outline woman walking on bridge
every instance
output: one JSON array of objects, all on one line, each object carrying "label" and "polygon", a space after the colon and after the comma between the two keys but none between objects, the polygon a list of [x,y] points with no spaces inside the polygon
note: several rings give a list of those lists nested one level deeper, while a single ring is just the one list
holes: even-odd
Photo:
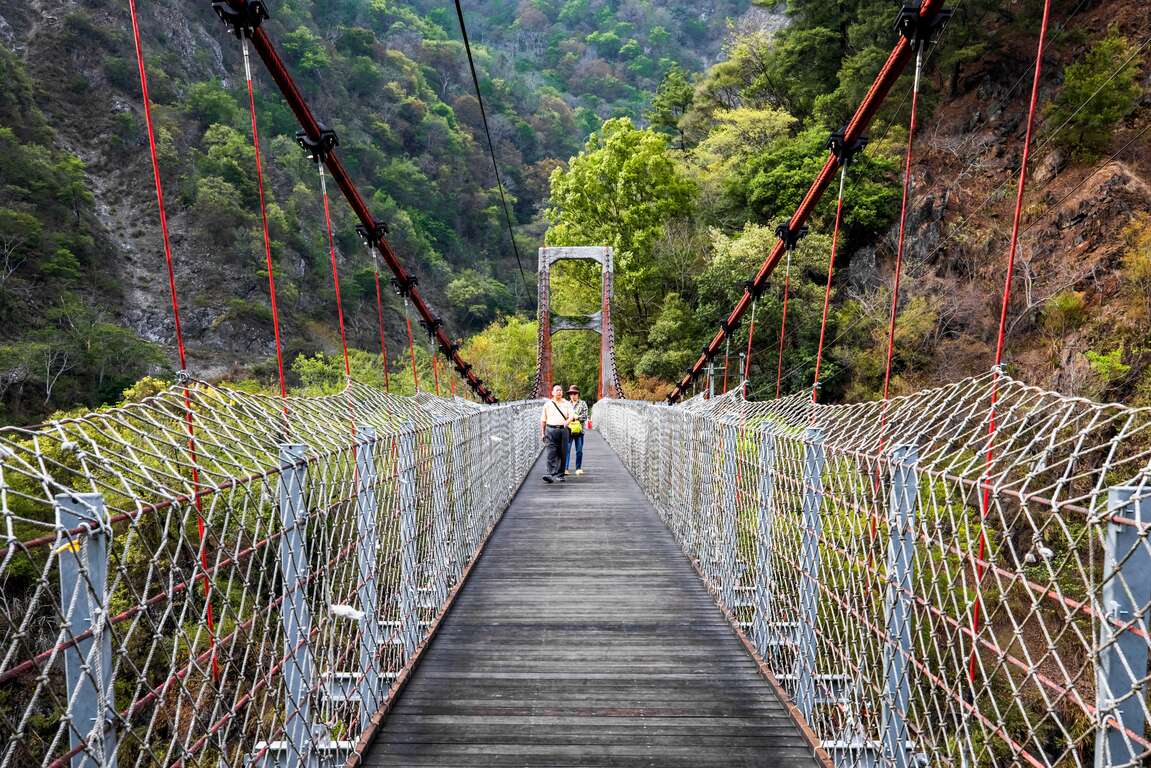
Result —
[{"label": "woman walking on bridge", "polygon": [[563,399],[563,387],[557,383],[552,389],[552,397],[544,403],[541,421],[541,440],[546,444],[547,454],[547,470],[542,479],[549,484],[556,481],[564,482],[564,470],[569,440],[569,424],[574,418],[574,412],[570,404]]},{"label": "woman walking on bridge", "polygon": [[576,469],[575,475],[583,475],[582,465],[584,438],[584,432],[587,428],[589,413],[587,402],[581,400],[579,388],[573,385],[567,390],[574,416],[569,426],[571,444],[567,452],[565,463],[565,475],[569,473],[572,453],[575,454]]}]

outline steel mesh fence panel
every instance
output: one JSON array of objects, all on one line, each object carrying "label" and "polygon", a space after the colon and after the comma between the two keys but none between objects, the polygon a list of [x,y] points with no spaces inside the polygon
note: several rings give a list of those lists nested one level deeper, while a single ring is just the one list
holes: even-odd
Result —
[{"label": "steel mesh fence panel", "polygon": [[698,397],[678,406],[611,400],[598,402],[593,419],[640,483],[721,606],[730,613],[836,765],[1120,766],[1146,764],[1151,757],[1148,727],[1151,596],[1151,411],[1060,396],[993,373],[890,401],[840,406],[814,405],[808,396],[747,403],[735,393],[708,401]]},{"label": "steel mesh fence panel", "polygon": [[403,399],[355,384],[337,396],[280,400],[189,382],[132,405],[27,429],[0,429],[0,499],[5,543],[0,575],[0,766],[339,765],[355,752],[373,716],[389,702],[401,677],[538,453],[538,402],[489,406],[422,395]]}]

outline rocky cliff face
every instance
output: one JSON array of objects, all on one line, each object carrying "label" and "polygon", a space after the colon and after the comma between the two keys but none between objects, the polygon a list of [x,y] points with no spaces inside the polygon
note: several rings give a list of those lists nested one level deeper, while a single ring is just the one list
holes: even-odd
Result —
[{"label": "rocky cliff face", "polygon": [[[1099,160],[1085,163],[1074,159],[1052,139],[1059,126],[1038,115],[1008,320],[1007,359],[1008,371],[1036,384],[1065,392],[1102,397],[1133,397],[1147,362],[1138,347],[1146,342],[1145,331],[1135,332],[1123,256],[1130,248],[1131,228],[1141,226],[1137,215],[1151,210],[1151,134],[1151,73],[1142,68],[1144,98],[1137,109],[1120,124],[1110,146]],[[918,297],[926,298],[937,313],[933,353],[923,372],[900,383],[906,389],[985,372],[993,361],[1024,128],[1034,39],[1014,41],[1018,48],[987,57],[968,73],[955,97],[945,98],[925,121],[917,140],[901,306]],[[1073,19],[1086,41],[1115,29],[1136,44],[1151,36],[1151,19],[1131,2],[1102,2]],[[850,270],[851,291],[859,296],[889,291],[897,234],[895,225],[881,243],[852,255]],[[1039,103],[1047,103],[1060,84],[1056,76],[1067,62],[1082,56],[1084,46],[1061,44],[1049,49]],[[1118,381],[1092,368],[1087,353],[1101,354],[1125,345],[1124,360],[1135,367]]]}]

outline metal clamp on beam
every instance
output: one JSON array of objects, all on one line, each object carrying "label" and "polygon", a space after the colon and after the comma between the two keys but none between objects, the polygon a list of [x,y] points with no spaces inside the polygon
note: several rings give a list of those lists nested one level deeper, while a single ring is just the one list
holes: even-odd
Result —
[{"label": "metal clamp on beam", "polygon": [[898,14],[894,26],[897,32],[908,40],[914,50],[921,50],[935,35],[952,16],[954,10],[941,8],[926,16],[921,15],[921,2],[903,4]]},{"label": "metal clamp on beam", "polygon": [[434,337],[437,331],[443,324],[443,320],[439,315],[435,315],[429,320],[422,319],[419,321],[430,337]]},{"label": "metal clamp on beam", "polygon": [[740,323],[738,319],[734,322],[730,322],[725,318],[720,321],[720,326],[725,334],[729,334],[738,328]]},{"label": "metal clamp on beam", "polygon": [[389,229],[386,223],[379,221],[375,221],[370,228],[362,224],[357,224],[355,229],[361,238],[370,245],[375,245],[381,241],[389,233]]},{"label": "metal clamp on beam", "polygon": [[212,5],[214,11],[224,23],[228,30],[240,38],[244,36],[250,37],[263,21],[270,18],[265,3],[260,0],[213,0]]},{"label": "metal clamp on beam", "polygon": [[765,287],[765,284],[759,284],[754,280],[750,279],[743,282],[745,290],[753,299],[757,299],[761,297]]},{"label": "metal clamp on beam", "polygon": [[392,285],[398,295],[406,298],[410,295],[412,290],[418,283],[418,278],[413,275],[408,275],[405,280],[395,276],[391,281]]},{"label": "metal clamp on beam", "polygon": [[777,226],[775,234],[783,242],[786,250],[794,250],[800,240],[808,234],[809,228],[805,225],[792,229],[789,223],[784,223]]},{"label": "metal clamp on beam", "polygon": [[861,136],[851,142],[847,142],[844,130],[831,133],[826,145],[830,152],[834,155],[839,166],[849,165],[853,160],[856,154],[864,149],[867,145],[869,140],[866,136]]},{"label": "metal clamp on beam", "polygon": [[304,150],[313,161],[318,163],[325,159],[339,144],[338,136],[335,131],[320,124],[320,135],[314,138],[306,131],[302,130],[298,131],[295,136],[297,144]]}]

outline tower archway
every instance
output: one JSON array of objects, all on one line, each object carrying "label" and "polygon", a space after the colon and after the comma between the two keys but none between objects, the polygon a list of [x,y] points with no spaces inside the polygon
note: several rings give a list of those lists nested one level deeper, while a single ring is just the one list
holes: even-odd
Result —
[{"label": "tower archway", "polygon": [[[577,246],[573,247],[545,247],[539,249],[538,286],[538,331],[536,393],[539,397],[548,397],[553,383],[553,350],[552,335],[562,331],[588,330],[600,334],[600,360],[596,398],[619,398],[622,392],[614,358],[614,335],[611,317],[614,269],[612,248],[599,246]],[[599,311],[584,317],[563,316],[553,312],[551,292],[551,270],[555,263],[566,260],[580,260],[597,262],[601,268],[601,301]]]}]

